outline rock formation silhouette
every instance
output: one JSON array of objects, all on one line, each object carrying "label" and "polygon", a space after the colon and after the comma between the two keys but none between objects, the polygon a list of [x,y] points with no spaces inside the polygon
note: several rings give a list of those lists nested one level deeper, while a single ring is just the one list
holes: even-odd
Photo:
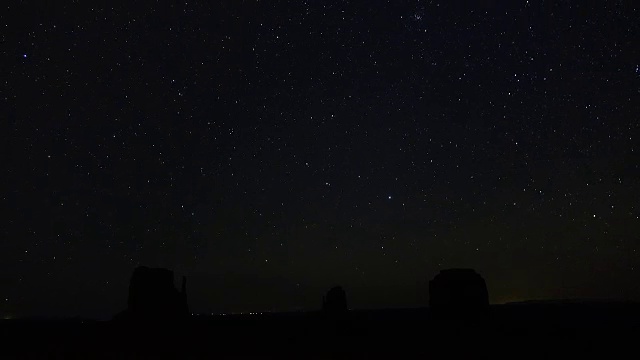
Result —
[{"label": "rock formation silhouette", "polygon": [[457,318],[461,320],[473,320],[486,313],[489,307],[488,292],[485,281],[474,269],[449,269],[447,270],[441,270],[429,283],[429,305],[435,315],[440,317]]},{"label": "rock formation silhouette", "polygon": [[346,293],[341,286],[336,286],[331,288],[323,298],[323,305],[322,307],[323,311],[330,313],[343,313],[348,310],[346,297]]},{"label": "rock formation silhouette", "polygon": [[162,268],[152,268],[141,266],[135,269],[130,280],[128,302],[128,308],[116,317],[120,318],[146,320],[175,319],[186,317],[189,314],[188,309],[186,291],[186,277],[183,277],[181,291],[177,290],[174,285],[174,275],[173,271]]}]

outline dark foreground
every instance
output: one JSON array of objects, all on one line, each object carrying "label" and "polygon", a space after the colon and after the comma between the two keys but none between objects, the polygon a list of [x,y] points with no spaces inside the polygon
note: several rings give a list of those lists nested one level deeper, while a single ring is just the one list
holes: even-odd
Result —
[{"label": "dark foreground", "polygon": [[602,351],[609,355],[633,349],[640,339],[640,304],[585,303],[581,304],[531,304],[493,305],[486,316],[472,321],[466,318],[439,318],[425,309],[362,311],[352,311],[344,315],[331,316],[320,312],[200,317],[196,316],[180,322],[135,323],[127,322],[59,321],[14,320],[1,322],[2,350],[1,358],[137,358],[240,358],[244,359],[279,358],[314,359],[345,358],[430,358],[456,354],[477,355],[505,355],[518,358],[537,353],[550,357],[564,353],[589,353],[593,350]]}]

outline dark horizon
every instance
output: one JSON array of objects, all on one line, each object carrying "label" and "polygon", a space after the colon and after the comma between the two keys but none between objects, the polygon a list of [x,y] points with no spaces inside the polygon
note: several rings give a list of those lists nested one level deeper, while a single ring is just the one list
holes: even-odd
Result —
[{"label": "dark horizon", "polygon": [[588,3],[517,1],[460,5],[449,1],[396,1],[192,2],[177,4],[112,4],[106,7],[89,4],[7,4],[0,15],[5,27],[2,50],[4,82],[2,205],[4,215],[0,246],[0,315],[109,317],[124,308],[131,271],[139,265],[167,268],[189,279],[189,302],[193,312],[319,310],[324,292],[338,283],[348,291],[350,308],[420,307],[428,303],[427,282],[442,268],[474,268],[486,279],[491,304],[523,300],[580,298],[640,301],[640,92],[640,10],[635,2]]},{"label": "dark horizon", "polygon": [[[312,312],[322,311],[322,296],[328,288],[309,290],[307,306],[295,304],[292,306],[285,302],[275,303],[270,307],[257,307],[248,299],[242,299],[228,294],[231,288],[217,288],[222,293],[227,293],[234,301],[211,303],[201,297],[202,293],[211,292],[212,289],[194,289],[192,284],[189,289],[189,314],[199,316],[242,315],[258,315],[270,313]],[[2,319],[63,319],[112,320],[114,316],[126,308],[127,298],[127,291],[131,274],[129,274],[119,293],[109,294],[108,300],[117,298],[119,302],[113,306],[100,308],[94,303],[70,302],[49,307],[54,310],[45,313],[21,313],[15,309],[4,310]],[[362,301],[365,291],[347,288],[349,296],[350,311],[395,310],[429,308],[428,279],[418,289],[414,289],[417,295],[414,303],[401,303],[392,297],[404,294],[391,292],[384,301],[366,303]],[[536,298],[525,299],[509,298],[499,300],[490,292],[490,305],[527,304],[538,304],[607,303],[611,304],[622,303],[640,303],[638,300],[612,297],[580,297]],[[237,294],[244,291],[262,289],[245,284],[241,289],[236,289]],[[277,296],[259,298],[259,300],[278,299]],[[175,274],[174,279],[176,283],[182,275]],[[400,296],[399,300],[407,297]],[[189,283],[194,283],[192,278]]]}]

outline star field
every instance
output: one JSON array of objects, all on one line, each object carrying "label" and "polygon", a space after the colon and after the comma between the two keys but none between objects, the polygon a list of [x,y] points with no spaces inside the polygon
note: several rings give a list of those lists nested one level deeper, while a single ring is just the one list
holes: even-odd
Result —
[{"label": "star field", "polygon": [[220,2],[116,5],[68,4],[38,8],[23,4],[4,4],[2,41],[4,166],[2,199],[5,216],[0,251],[2,313],[108,317],[124,307],[129,276],[135,265],[168,267],[189,277],[189,303],[194,312],[318,309],[322,293],[336,283],[345,287],[352,308],[425,306],[427,281],[441,268],[472,267],[485,277],[492,301],[586,297],[640,300],[640,147],[639,7],[632,2],[608,1],[597,5],[563,2],[511,1],[506,3],[464,5],[433,1],[291,1],[224,1]]}]

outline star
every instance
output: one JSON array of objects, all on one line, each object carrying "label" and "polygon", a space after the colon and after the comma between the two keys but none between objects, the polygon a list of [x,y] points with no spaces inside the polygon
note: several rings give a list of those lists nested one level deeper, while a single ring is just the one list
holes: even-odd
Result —
[{"label": "star", "polygon": [[[11,96],[14,161],[6,165],[13,197],[20,199],[5,220],[13,225],[2,231],[11,251],[0,252],[0,263],[9,263],[18,285],[0,283],[0,292],[23,311],[37,313],[53,308],[40,294],[49,279],[28,274],[51,275],[68,310],[78,300],[64,291],[65,277],[71,274],[93,309],[115,309],[123,304],[109,302],[123,294],[101,297],[103,285],[141,265],[161,262],[188,276],[196,271],[208,276],[233,274],[217,285],[238,289],[216,291],[203,282],[193,281],[194,304],[226,305],[225,312],[291,306],[315,311],[319,287],[334,281],[356,286],[366,273],[368,284],[353,300],[353,307],[421,305],[413,285],[449,265],[477,266],[495,287],[490,296],[497,300],[517,290],[536,297],[624,294],[640,301],[634,276],[628,270],[640,252],[635,236],[640,229],[635,202],[640,186],[633,181],[637,157],[633,135],[635,86],[622,86],[607,75],[618,74],[627,81],[640,79],[640,61],[627,44],[634,14],[618,13],[615,6],[564,9],[561,17],[547,17],[539,2],[529,1],[526,25],[520,24],[509,5],[496,12],[480,6],[461,12],[449,2],[422,2],[417,7],[401,6],[384,11],[368,2],[346,6],[304,1],[308,16],[281,27],[288,7],[273,1],[259,6],[265,23],[251,25],[236,6],[223,15],[204,4],[200,9],[227,25],[223,32],[199,26],[200,14],[168,8],[133,8],[102,22],[108,8],[62,14],[55,19],[72,24],[80,15],[85,33],[112,32],[95,52],[93,38],[74,31],[50,31],[54,24],[20,19],[26,39],[7,50],[19,66],[8,67],[7,87],[17,89]],[[235,284],[250,278],[280,289],[300,283],[296,299],[253,295],[261,290]],[[592,282],[581,268],[601,265],[611,272]],[[382,304],[376,294],[394,283],[405,286]],[[99,264],[88,271],[76,260],[105,252]],[[144,19],[156,12],[162,26],[133,25],[133,19]],[[519,258],[508,281],[498,276],[515,255]],[[567,293],[553,285],[553,273],[562,270]],[[567,257],[559,254],[590,251],[598,244],[598,256]],[[579,32],[557,30],[584,20],[590,23]],[[557,51],[564,42],[578,47],[570,51]],[[519,24],[521,35],[501,31]],[[519,256],[523,247],[542,250]],[[337,271],[318,271],[334,262]],[[616,61],[604,49],[614,45]],[[72,61],[75,55],[89,52],[81,61]],[[615,285],[603,283],[608,276],[617,279]],[[597,21],[602,14],[617,22]],[[86,316],[112,317],[105,313]]]}]

